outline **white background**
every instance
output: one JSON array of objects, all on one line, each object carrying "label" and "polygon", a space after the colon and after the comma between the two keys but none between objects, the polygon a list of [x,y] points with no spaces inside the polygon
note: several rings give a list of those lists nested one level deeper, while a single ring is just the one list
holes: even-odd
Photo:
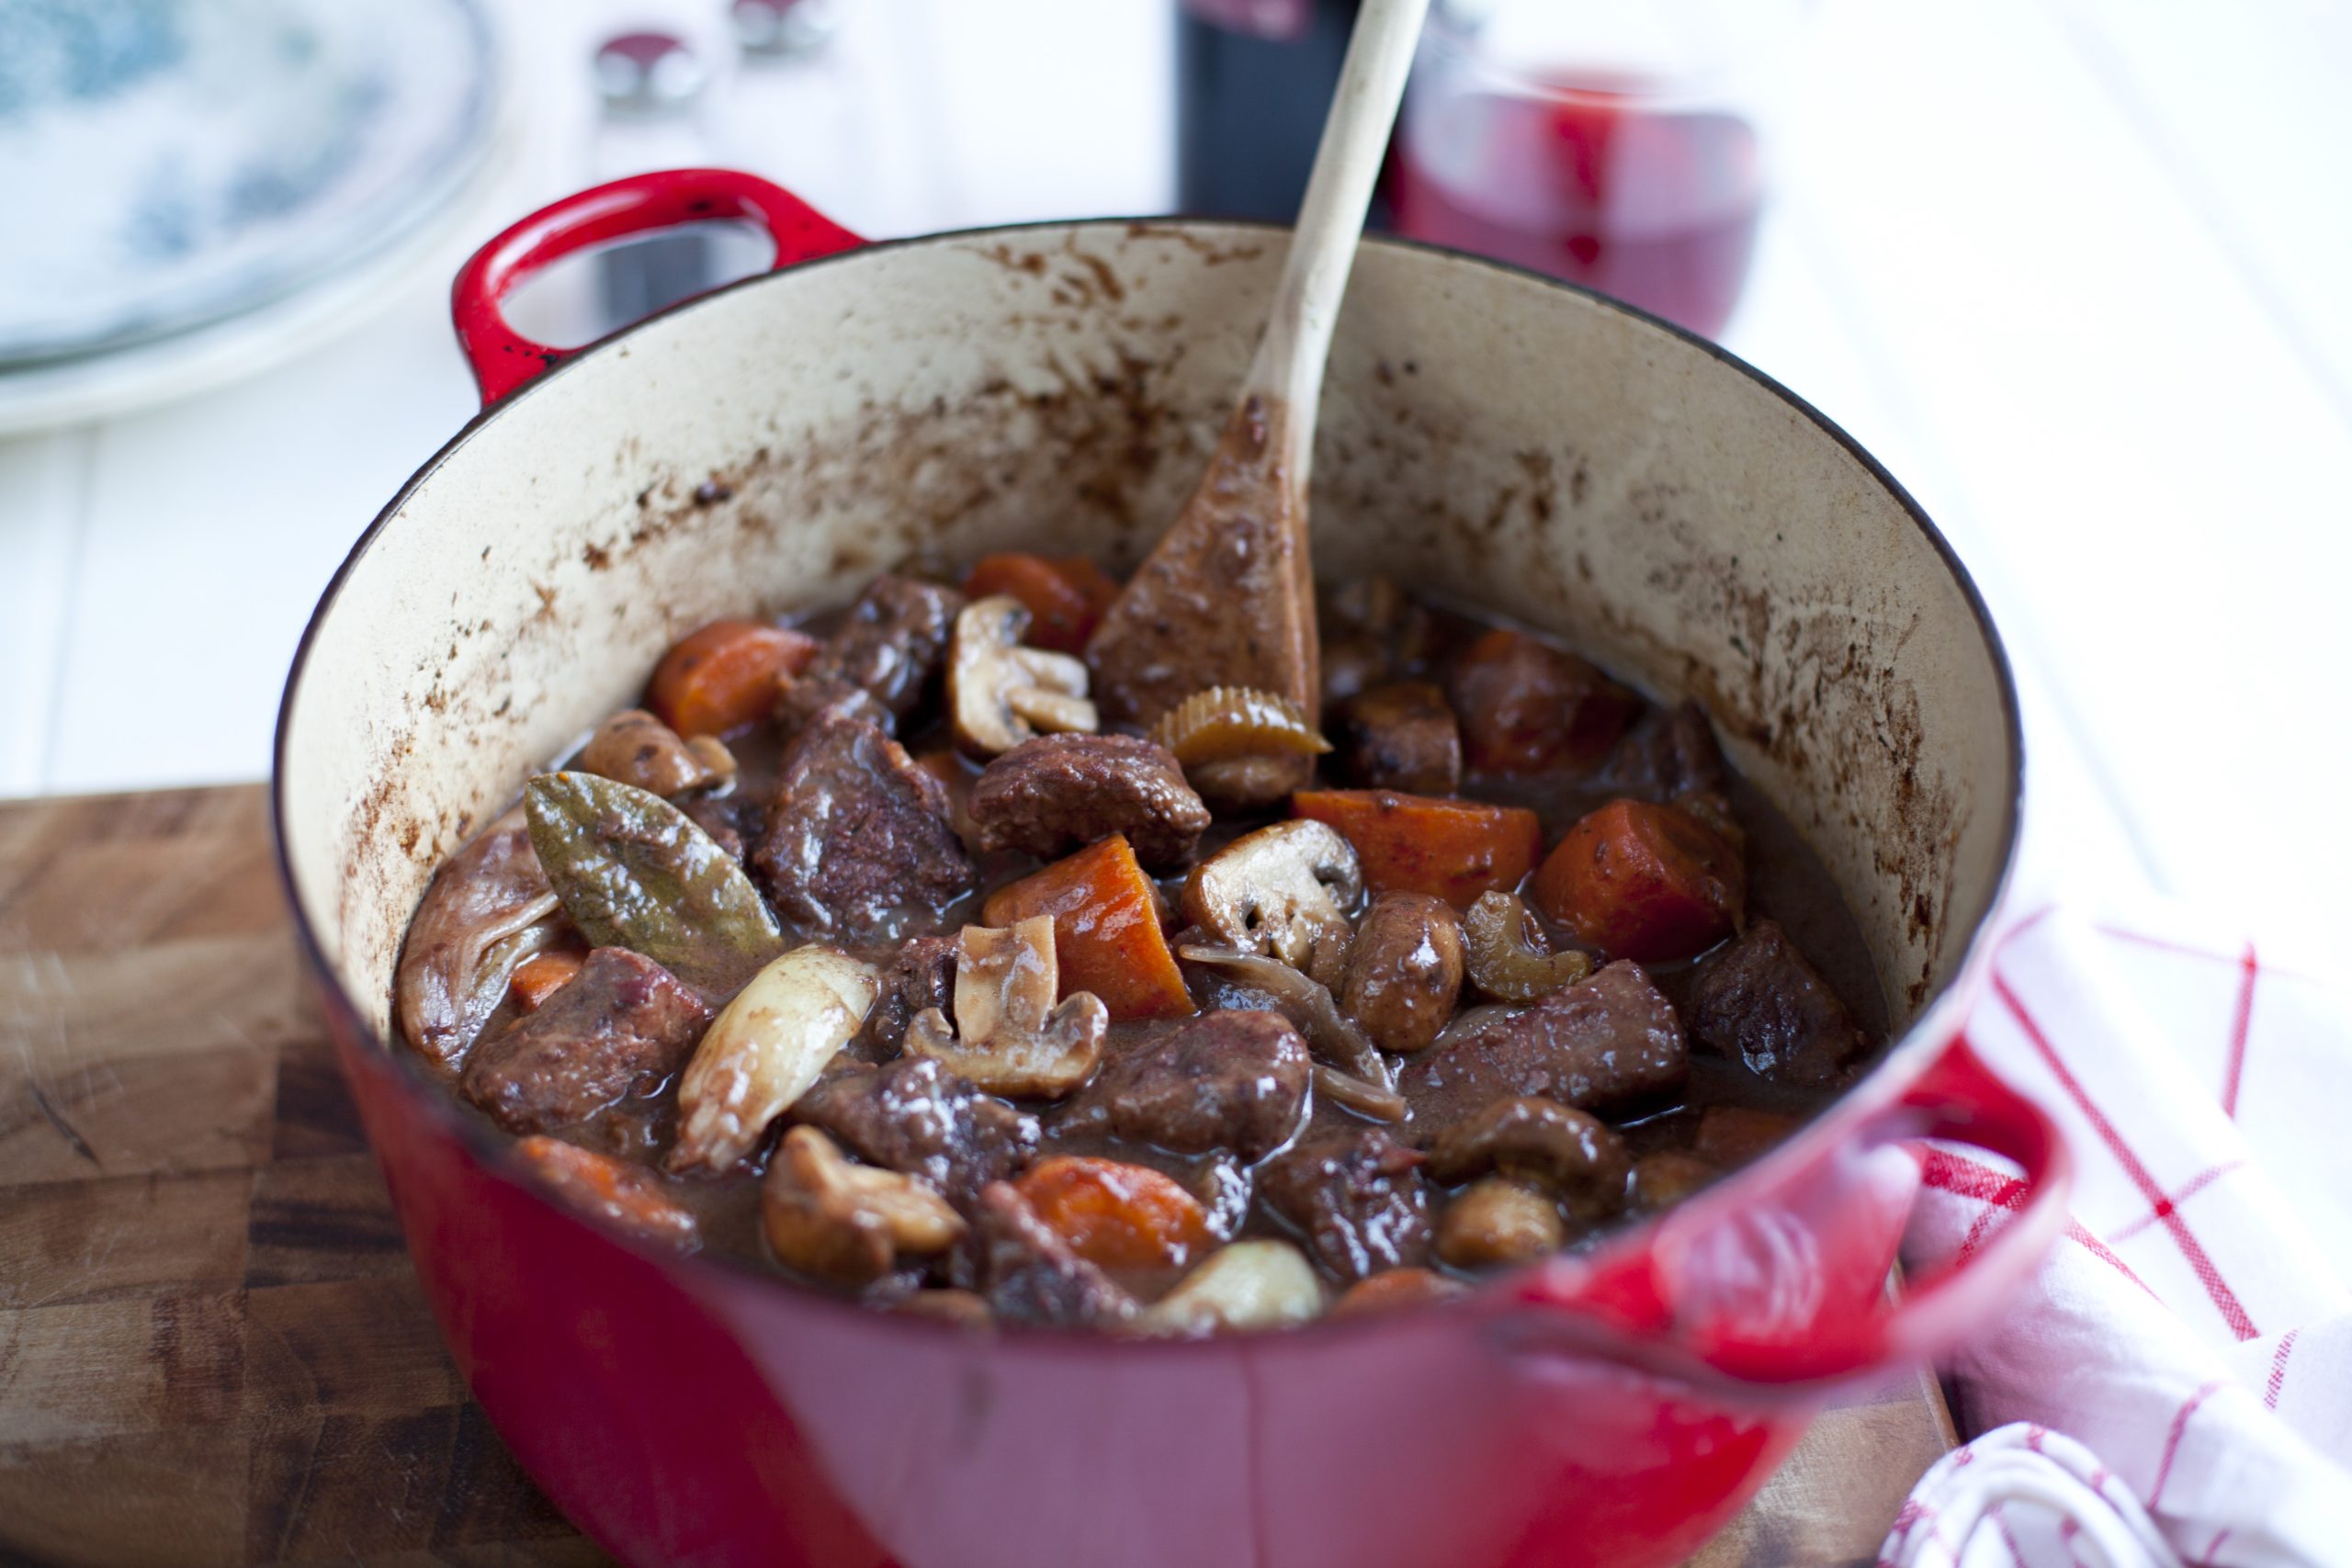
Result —
[{"label": "white background", "polygon": [[[1844,423],[1917,494],[1968,561],[1995,608],[2028,688],[2035,852],[2044,872],[2122,891],[2146,885],[2309,940],[2352,933],[2352,797],[2346,694],[2352,652],[2352,10],[2326,0],[1823,0],[1792,116],[1777,135],[1778,184],[1750,287],[1726,343]],[[475,405],[445,322],[448,273],[480,238],[597,173],[589,134],[588,41],[621,20],[707,19],[717,3],[508,0],[526,109],[494,187],[444,248],[368,322],[246,383],[176,405],[0,446],[0,795],[258,778],[285,665],[312,602],[356,533]],[[825,71],[723,129],[709,154],[777,177],[875,236],[1035,218],[1158,210],[1170,200],[1170,38],[1164,0],[842,0],[847,20]]]}]

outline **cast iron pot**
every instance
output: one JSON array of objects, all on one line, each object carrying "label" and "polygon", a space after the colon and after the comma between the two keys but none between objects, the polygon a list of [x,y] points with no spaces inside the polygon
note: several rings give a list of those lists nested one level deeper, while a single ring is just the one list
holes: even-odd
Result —
[{"label": "cast iron pot", "polygon": [[[297,923],[426,1292],[470,1386],[522,1463],[572,1520],[628,1562],[982,1567],[1673,1562],[1751,1495],[1837,1382],[1942,1348],[1986,1317],[2061,1224],[2067,1160],[2049,1122],[1987,1075],[1959,1034],[2014,846],[2021,769],[2015,692],[1984,604],[1935,530],[1888,475],[1812,409],[1710,345],[1598,296],[1462,254],[1374,240],[1357,261],[1321,414],[1312,508],[1326,576],[1374,570],[1551,631],[1661,697],[1698,696],[1740,769],[1799,824],[1848,895],[1886,985],[1900,1038],[1869,1076],[1766,1160],[1589,1255],[1533,1267],[1446,1307],[1212,1343],[1136,1343],[1015,1330],[987,1336],[868,1312],[719,1259],[652,1252],[552,1202],[388,1040],[389,995],[403,928],[435,867],[591,723],[630,700],[664,646],[707,619],[832,604],[901,558],[1019,547],[1134,562],[1177,508],[1207,456],[1248,355],[1285,240],[1279,231],[1204,222],[1068,222],[865,246],[777,188],[736,173],[688,170],[622,181],[562,201],[500,235],[458,276],[456,320],[488,405],[375,520],[327,591],[297,656],[280,718],[273,807]],[[758,222],[777,240],[778,267],[572,354],[534,345],[503,324],[498,301],[520,277],[591,242],[711,217]],[[1884,1287],[1928,1136],[1971,1143],[2022,1168],[2015,1217],[1959,1268],[1889,1301]]]}]

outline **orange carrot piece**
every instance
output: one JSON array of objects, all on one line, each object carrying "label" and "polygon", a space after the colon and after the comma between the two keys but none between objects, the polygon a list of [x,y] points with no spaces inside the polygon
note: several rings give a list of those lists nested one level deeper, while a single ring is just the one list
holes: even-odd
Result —
[{"label": "orange carrot piece", "polygon": [[510,989],[522,1011],[536,1011],[548,998],[581,973],[584,961],[583,954],[560,951],[540,953],[520,964],[510,978]]},{"label": "orange carrot piece", "polygon": [[1532,810],[1466,800],[1415,795],[1383,790],[1317,790],[1297,792],[1293,798],[1295,814],[1327,823],[1348,840],[1358,854],[1366,887],[1374,893],[1395,891],[1428,894],[1464,908],[1485,892],[1514,890],[1536,863],[1541,839],[1540,820]]},{"label": "orange carrot piece", "polygon": [[1640,707],[1639,698],[1583,660],[1509,628],[1485,634],[1454,660],[1448,694],[1460,720],[1465,761],[1473,770],[1513,773],[1563,767],[1580,771],[1591,768],[1618,740]]},{"label": "orange carrot piece", "polygon": [[1372,1314],[1447,1300],[1464,1294],[1466,1288],[1462,1282],[1420,1267],[1404,1265],[1372,1274],[1351,1285],[1337,1299],[1328,1315],[1335,1319]]},{"label": "orange carrot piece", "polygon": [[1101,998],[1114,1020],[1184,1016],[1195,1010],[1162,931],[1157,890],[1142,870],[1125,837],[1114,834],[996,892],[988,898],[982,917],[988,926],[1002,928],[1041,914],[1053,916],[1062,996],[1087,990]]},{"label": "orange carrot piece", "polygon": [[515,1156],[533,1174],[572,1206],[651,1239],[682,1246],[693,1243],[698,1228],[694,1214],[664,1192],[662,1179],[654,1172],[545,1135],[524,1137],[514,1145]]},{"label": "orange carrot piece", "polygon": [[1200,1201],[1173,1179],[1147,1167],[1091,1156],[1053,1156],[1041,1161],[1015,1182],[1043,1223],[1061,1236],[1080,1258],[1110,1270],[1180,1268],[1216,1241]]},{"label": "orange carrot piece", "polygon": [[1745,907],[1746,881],[1740,852],[1710,827],[1677,807],[1619,798],[1576,822],[1543,865],[1532,891],[1544,912],[1608,955],[1648,963],[1691,957],[1731,933]]},{"label": "orange carrot piece", "polygon": [[798,672],[814,656],[820,644],[803,632],[743,621],[724,619],[697,629],[673,646],[657,666],[649,687],[649,705],[663,722],[683,738],[720,734],[768,716],[775,705],[779,679]]},{"label": "orange carrot piece", "polygon": [[1002,553],[982,557],[967,574],[961,587],[967,598],[1008,594],[1019,600],[1031,613],[1032,623],[1025,639],[1030,646],[1069,653],[1080,652],[1118,587],[1083,557],[1054,561],[1030,553]]}]

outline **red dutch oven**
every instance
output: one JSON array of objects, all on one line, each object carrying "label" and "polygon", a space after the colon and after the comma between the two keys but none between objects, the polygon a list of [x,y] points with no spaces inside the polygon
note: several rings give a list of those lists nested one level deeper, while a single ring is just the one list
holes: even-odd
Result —
[{"label": "red dutch oven", "polygon": [[[2060,1226],[2068,1161],[2051,1123],[1986,1073],[1960,1033],[2016,842],[2021,764],[2016,699],[2000,645],[1966,573],[1907,495],[1838,429],[1711,344],[1595,295],[1475,257],[1374,239],[1358,259],[1324,398],[1312,503],[1324,573],[1381,571],[1551,631],[1659,696],[1701,699],[1738,766],[1801,828],[1848,895],[1885,984],[1899,1038],[1866,1078],[1763,1162],[1588,1255],[1555,1259],[1442,1307],[1227,1341],[1142,1344],[884,1317],[718,1258],[651,1252],[548,1200],[388,1041],[389,994],[403,927],[434,868],[591,722],[628,701],[665,645],[707,619],[838,604],[896,560],[1017,547],[1135,561],[1191,488],[1248,357],[1285,239],[1279,230],[1191,221],[1057,223],[866,245],[776,187],[738,173],[683,171],[621,181],[560,202],[498,236],[457,279],[455,316],[486,406],[389,504],[335,576],[302,640],[280,714],[273,803],[285,877],[341,1054],[435,1312],[474,1392],[524,1466],[578,1525],[629,1562],[980,1565],[1669,1563],[1690,1551],[1753,1494],[1838,1382],[1938,1352],[1985,1319]],[[523,276],[593,243],[712,218],[760,224],[776,242],[776,267],[576,352],[536,345],[504,324],[499,301]],[[2001,1233],[1948,1273],[1884,1293],[1927,1137],[1962,1141],[2021,1168],[2023,1200]]]}]

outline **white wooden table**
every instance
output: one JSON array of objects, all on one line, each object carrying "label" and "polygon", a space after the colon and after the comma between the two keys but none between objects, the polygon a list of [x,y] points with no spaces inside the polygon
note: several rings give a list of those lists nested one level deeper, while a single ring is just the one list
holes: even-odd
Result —
[{"label": "white wooden table", "polygon": [[[2339,890],[2352,886],[2344,683],[2352,679],[2352,10],[2320,0],[2245,0],[2222,13],[2193,0],[1822,0],[1801,107],[1779,137],[1780,185],[1730,345],[1842,423],[1913,490],[1969,563],[1995,609],[2027,685],[2036,877],[2172,893],[2311,943],[2352,931]],[[169,407],[0,446],[0,795],[245,779],[264,773],[277,692],[299,630],[331,570],[386,497],[471,412],[474,398],[446,327],[446,281],[463,252],[509,218],[587,179],[585,41],[622,18],[718,12],[696,0],[507,0],[533,81],[526,132],[481,218],[368,324],[251,381]],[[1162,209],[1172,189],[1166,0],[849,0],[831,83],[717,153],[788,182],[854,227],[878,236],[1022,219]]]}]

